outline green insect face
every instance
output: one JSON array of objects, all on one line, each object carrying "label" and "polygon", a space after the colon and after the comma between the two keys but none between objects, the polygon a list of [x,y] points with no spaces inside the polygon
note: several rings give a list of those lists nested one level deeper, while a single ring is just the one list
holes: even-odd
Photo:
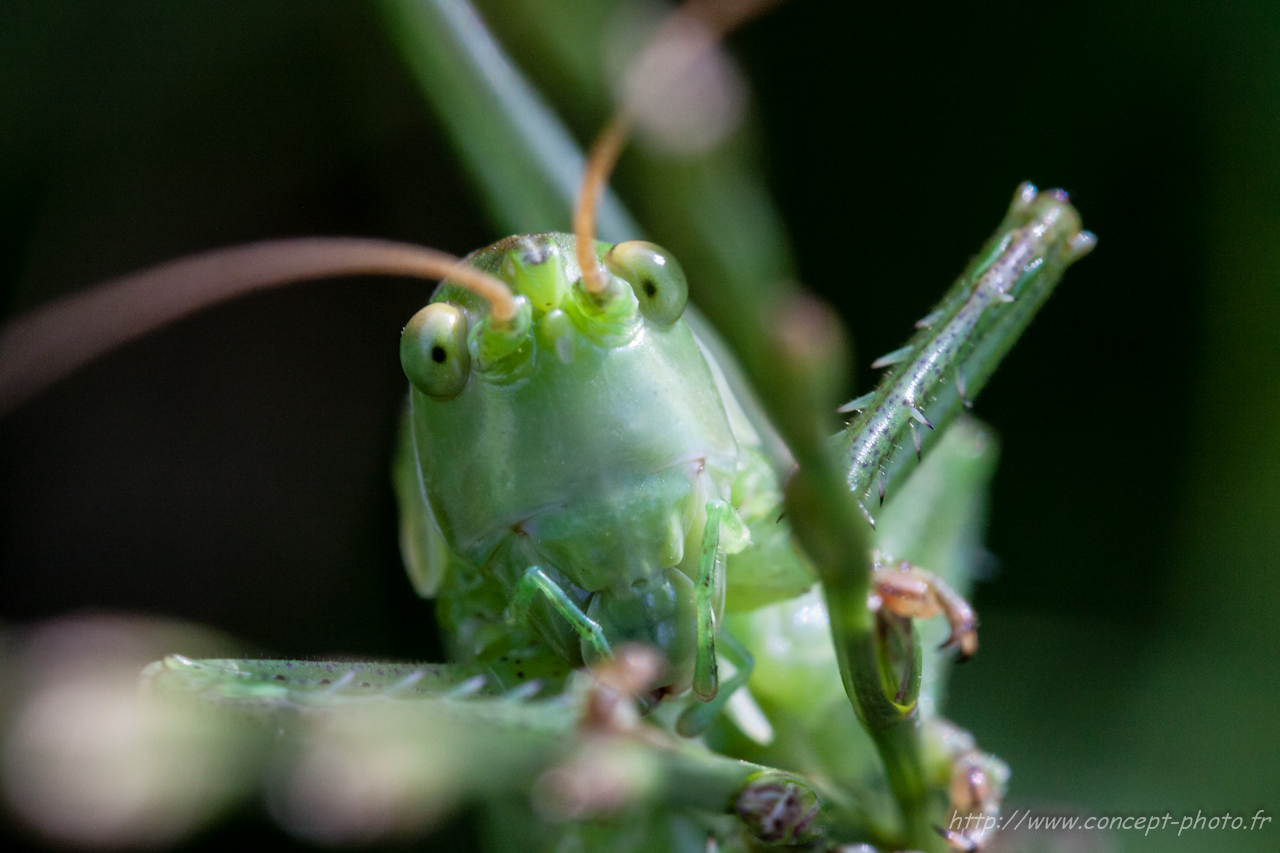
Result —
[{"label": "green insect face", "polygon": [[675,260],[651,243],[627,243],[599,249],[607,270],[605,292],[596,296],[582,288],[571,235],[548,234],[507,239],[470,257],[468,261],[506,281],[517,296],[516,320],[501,326],[492,322],[485,301],[446,281],[434,298],[406,327],[401,342],[402,363],[411,382],[414,437],[427,503],[452,554],[513,590],[522,572],[535,562],[569,581],[566,590],[584,611],[595,612],[611,643],[637,639],[667,650],[675,677],[687,680],[694,627],[689,551],[697,559],[705,501],[727,498],[739,454],[714,379],[696,340],[681,318],[687,297],[684,276]]}]

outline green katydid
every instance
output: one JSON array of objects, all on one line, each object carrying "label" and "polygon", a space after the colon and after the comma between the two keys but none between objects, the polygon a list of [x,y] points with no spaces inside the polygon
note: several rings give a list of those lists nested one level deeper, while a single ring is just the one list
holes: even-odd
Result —
[{"label": "green katydid", "polygon": [[[722,373],[682,320],[686,285],[676,260],[647,243],[600,246],[609,281],[601,298],[583,288],[571,236],[541,235],[507,240],[470,258],[471,263],[509,279],[519,294],[520,317],[508,330],[496,327],[482,302],[448,283],[405,329],[401,356],[412,383],[411,446],[401,450],[406,472],[397,477],[404,514],[425,513],[425,520],[404,525],[426,535],[408,551],[411,571],[422,594],[442,594],[441,613],[459,659],[495,657],[536,637],[573,665],[598,658],[624,642],[642,642],[663,650],[669,670],[653,687],[677,694],[692,688],[703,701],[717,697],[715,624],[723,619],[724,599],[744,595],[759,603],[789,598],[813,585],[816,578],[783,537],[766,532],[781,512],[781,496],[771,461]],[[755,529],[769,551],[738,562]],[[503,613],[519,610],[515,634],[503,623]],[[750,672],[747,660],[734,661],[741,681]]]},{"label": "green katydid", "polygon": [[[413,385],[410,445],[402,449],[398,482],[405,530],[420,533],[405,551],[418,588],[425,596],[444,592],[441,612],[460,659],[494,657],[528,639],[513,639],[502,619],[514,601],[537,635],[570,664],[606,655],[611,644],[638,640],[663,649],[671,670],[655,687],[678,693],[691,687],[704,702],[716,697],[714,624],[723,620],[724,598],[760,605],[796,596],[814,583],[815,574],[790,548],[775,469],[788,463],[765,457],[759,433],[773,427],[749,421],[719,366],[681,320],[687,288],[677,261],[650,243],[598,247],[607,281],[599,296],[588,291],[569,236],[543,235],[507,240],[471,256],[470,263],[512,283],[519,308],[514,319],[500,325],[472,292],[446,284],[405,329],[401,359]],[[929,341],[919,342],[921,368],[905,380],[894,374],[885,388],[882,421],[914,424],[939,377],[955,373],[973,339],[970,327],[1053,254],[1077,242],[1078,222],[1059,196],[1024,187],[1015,199],[1013,216],[1023,219],[980,264],[970,291],[948,301]],[[954,642],[970,653],[977,647],[971,616],[956,598],[916,570],[879,572],[877,592],[884,603],[908,615],[952,614]],[[865,444],[887,457],[891,425],[861,431]],[[741,657],[734,665],[745,675],[750,665]]]},{"label": "green katydid", "polygon": [[[709,348],[701,347],[679,316],[685,294],[675,261],[645,243],[598,250],[609,273],[604,300],[589,295],[576,272],[571,236],[515,237],[471,258],[472,267],[508,278],[516,290],[505,326],[487,301],[459,284],[447,284],[406,328],[401,355],[414,388],[412,433],[398,469],[410,569],[421,592],[443,592],[442,611],[458,657],[498,665],[498,669],[462,670],[445,687],[487,671],[514,685],[535,671],[526,658],[542,658],[527,644],[538,635],[570,664],[608,653],[608,641],[647,640],[663,649],[671,675],[655,684],[670,693],[692,686],[716,705],[691,705],[686,730],[701,728],[749,675],[746,654],[735,660],[735,682],[716,692],[713,679],[697,684],[714,663],[714,635],[707,630],[722,615],[720,594],[754,608],[797,595],[812,585],[812,575],[781,535],[777,476],[758,436],[768,422],[751,423]],[[974,288],[1022,243],[1005,233],[966,280]],[[727,550],[738,550],[745,562],[723,564],[719,545],[703,548],[707,519],[719,516]],[[628,594],[637,583],[667,591],[674,607],[665,613]],[[609,553],[603,568],[630,567],[615,593],[591,551]],[[530,555],[541,552],[540,595],[529,601]],[[893,571],[877,589],[883,600],[905,593]],[[513,630],[502,621],[514,604],[533,618]],[[504,297],[502,282],[483,280],[495,302]],[[572,458],[605,460],[610,466],[565,465]],[[687,552],[700,588],[680,571]],[[1062,214],[1061,200],[1047,193],[1045,210]],[[423,495],[445,496],[429,514]],[[601,394],[612,400],[603,413],[592,413]],[[552,442],[563,448],[556,454],[532,454]],[[766,546],[748,548],[742,527]],[[250,678],[271,668],[256,664],[244,671]],[[168,669],[182,677],[187,665],[177,662]],[[511,651],[520,665],[500,666]]]},{"label": "green katydid", "polygon": [[[421,591],[444,591],[458,654],[481,659],[527,642],[537,634],[569,663],[602,655],[620,641],[643,638],[664,647],[670,680],[656,685],[668,694],[692,685],[699,698],[725,702],[733,691],[716,686],[714,625],[721,614],[720,594],[758,605],[789,597],[811,585],[811,570],[790,549],[780,513],[780,489],[774,468],[787,468],[787,459],[766,456],[768,424],[746,415],[755,410],[724,377],[734,366],[717,364],[712,340],[698,343],[678,317],[682,294],[678,278],[665,278],[648,294],[642,268],[663,254],[635,245],[596,254],[610,270],[601,297],[585,285],[575,289],[577,247],[566,238],[524,238],[473,255],[473,265],[497,274],[522,297],[505,316],[460,287],[443,287],[432,309],[406,334],[406,370],[415,387],[415,415],[495,389],[490,402],[473,402],[471,419],[425,416],[412,422],[417,464],[399,469],[409,512],[406,530],[420,533],[412,569]],[[597,460],[624,461],[617,478],[582,484],[583,475],[548,476],[527,456],[547,435],[509,430],[507,444],[491,445],[483,507],[471,506],[464,451],[456,451],[433,469],[422,451],[449,437],[463,444],[502,407],[501,394],[541,386],[543,409],[573,427],[556,435],[567,451],[585,449]],[[1014,222],[958,291],[965,293],[1002,260],[1012,259],[997,291],[1011,297],[1038,280],[1052,283],[1064,264],[1045,277],[1033,263],[1076,237],[1078,223],[1063,200],[1045,194],[1030,221]],[[698,428],[662,438],[641,460],[632,458],[635,437],[661,435],[652,420],[671,418],[671,410],[643,409],[641,418],[629,417],[624,406],[600,416],[592,410],[599,395],[579,399],[576,406],[551,405],[557,385],[582,382],[592,369],[615,372],[615,386],[630,386],[626,378],[680,391],[673,400],[691,411],[687,420]],[[977,327],[950,340],[975,346],[947,352],[934,335],[916,343],[911,359],[944,359],[949,369],[981,351]],[[643,363],[626,364],[616,355],[630,348],[666,357],[667,377],[655,380]],[[908,413],[871,441],[886,454],[919,419]],[[527,462],[532,473],[516,487],[515,501],[501,505],[501,474]],[[602,583],[592,549],[603,551],[633,571]],[[668,612],[640,600],[636,581],[675,593]],[[421,474],[426,495],[448,495],[428,518],[404,471]],[[1063,228],[1012,236],[1056,210]],[[926,404],[950,376],[940,369],[921,387]],[[530,550],[560,558],[531,575]],[[401,270],[388,260],[337,268]],[[631,541],[600,544],[601,535],[619,528]],[[435,275],[457,271],[450,260],[436,260]],[[718,552],[740,548],[726,571]],[[689,731],[707,722],[707,714],[687,717]],[[1002,307],[993,303],[978,314],[996,318]],[[739,657],[736,678],[746,680],[745,658]],[[490,566],[491,556],[504,546],[509,552]],[[749,529],[756,547],[747,546],[741,527]],[[704,549],[704,542],[719,537],[724,545]],[[885,396],[891,400],[897,378],[891,377]],[[464,353],[475,373],[461,368]],[[530,411],[527,399],[513,411]],[[508,614],[516,632],[501,621]],[[443,469],[458,475],[451,484]]]}]

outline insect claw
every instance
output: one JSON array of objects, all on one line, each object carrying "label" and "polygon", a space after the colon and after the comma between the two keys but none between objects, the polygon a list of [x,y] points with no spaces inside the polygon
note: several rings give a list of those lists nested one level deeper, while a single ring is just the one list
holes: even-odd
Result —
[{"label": "insect claw", "polygon": [[959,649],[958,659],[966,659],[976,653],[978,646],[977,619],[970,605],[940,578],[930,572],[903,562],[895,568],[887,568],[878,551],[873,572],[873,595],[868,599],[873,610],[884,609],[902,618],[930,618],[937,615],[945,615],[950,628],[949,636],[939,649],[955,646]]},{"label": "insect claw", "polygon": [[918,428],[914,420],[910,422],[910,424],[912,437],[915,451],[918,461],[921,461],[922,455],[921,437],[919,433]]},{"label": "insect claw", "polygon": [[883,469],[880,472],[880,476],[878,482],[878,486],[879,502],[881,507],[883,506],[886,490],[886,475]]},{"label": "insect claw", "polygon": [[977,650],[978,642],[976,629],[977,625],[967,604],[960,599],[958,605],[949,602],[944,610],[951,625],[951,633],[946,642],[941,645],[940,649],[954,647],[958,650],[954,659],[956,663],[963,663],[973,657]]},{"label": "insect claw", "polygon": [[953,661],[958,664],[966,662],[972,658],[973,654],[965,649],[964,645],[957,636],[953,634],[937,646],[937,651],[945,651],[953,647],[958,649]]}]

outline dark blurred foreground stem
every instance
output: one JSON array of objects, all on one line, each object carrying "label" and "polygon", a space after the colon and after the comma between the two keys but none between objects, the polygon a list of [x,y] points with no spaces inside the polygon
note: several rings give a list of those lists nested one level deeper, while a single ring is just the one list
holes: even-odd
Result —
[{"label": "dark blurred foreground stem", "polygon": [[766,406],[799,464],[786,485],[786,509],[792,528],[822,580],[842,681],[856,714],[875,742],[903,818],[903,845],[923,850],[941,849],[928,820],[923,745],[920,738],[918,704],[921,669],[917,642],[902,694],[889,695],[883,678],[875,617],[867,605],[872,565],[870,529],[847,482],[841,461],[828,437],[834,432],[834,402],[844,385],[845,367],[850,361],[839,321],[827,304],[791,289],[775,311],[739,311],[729,324],[718,318],[738,352],[750,353],[745,365],[761,392]]}]

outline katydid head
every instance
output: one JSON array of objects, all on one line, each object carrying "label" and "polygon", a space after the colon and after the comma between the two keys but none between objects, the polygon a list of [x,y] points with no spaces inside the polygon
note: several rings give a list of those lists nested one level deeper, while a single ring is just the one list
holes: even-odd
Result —
[{"label": "katydid head", "polygon": [[[412,437],[427,509],[450,552],[476,569],[497,577],[548,642],[570,660],[576,657],[564,629],[571,622],[585,649],[607,650],[611,642],[638,641],[655,646],[667,656],[667,681],[658,688],[681,689],[691,685],[704,701],[716,695],[714,625],[724,599],[724,563],[718,546],[722,505],[726,507],[740,459],[724,403],[703,351],[682,319],[688,287],[679,263],[661,247],[637,240],[606,247],[596,240],[595,209],[635,119],[654,118],[634,103],[614,117],[592,147],[575,204],[572,235],[548,234],[509,238],[466,258],[472,268],[500,277],[514,292],[511,310],[500,314],[498,302],[444,281],[432,304],[448,303],[466,317],[468,360],[447,358],[456,327],[436,321],[430,305],[407,326],[401,348],[405,371],[414,387]],[[725,6],[691,4],[673,16],[654,46],[687,42],[677,62],[661,61],[670,74],[659,88],[681,79],[719,38],[764,6],[750,2]],[[647,504],[655,484],[675,471],[685,493],[664,495],[653,514]],[[530,583],[556,603],[531,612]],[[620,495],[623,513],[595,512]],[[423,359],[422,353],[444,354],[448,370]],[[467,362],[472,369],[458,391],[455,377]]]},{"label": "katydid head", "polygon": [[527,376],[535,368],[537,343],[550,344],[555,355],[568,361],[579,342],[614,348],[630,342],[645,321],[664,329],[679,321],[687,302],[687,282],[678,261],[661,247],[645,241],[628,241],[611,246],[597,243],[596,256],[605,266],[596,270],[598,285],[594,287],[581,273],[572,236],[555,234],[512,237],[467,257],[470,265],[498,277],[513,290],[513,318],[499,318],[488,300],[451,280],[444,281],[432,302],[413,317],[402,333],[401,360],[408,379],[423,393],[437,400],[447,400],[460,392],[473,368],[479,380],[504,383]]},{"label": "katydid head", "polygon": [[[516,307],[509,321],[496,321],[487,301],[447,280],[406,327],[401,342],[402,363],[411,383],[413,437],[427,505],[450,552],[480,575],[499,579],[512,601],[524,572],[537,565],[611,646],[637,640],[664,653],[668,672],[660,688],[680,689],[690,684],[697,641],[694,583],[698,570],[706,502],[727,499],[739,452],[713,377],[700,348],[682,317],[687,297],[684,275],[673,257],[655,245],[638,242],[595,246],[600,287],[585,286],[572,235],[545,234],[510,238],[469,256],[468,263],[508,284]],[[592,657],[591,645],[568,628],[572,621],[538,598],[529,613],[530,624],[565,657],[574,661]]]}]

